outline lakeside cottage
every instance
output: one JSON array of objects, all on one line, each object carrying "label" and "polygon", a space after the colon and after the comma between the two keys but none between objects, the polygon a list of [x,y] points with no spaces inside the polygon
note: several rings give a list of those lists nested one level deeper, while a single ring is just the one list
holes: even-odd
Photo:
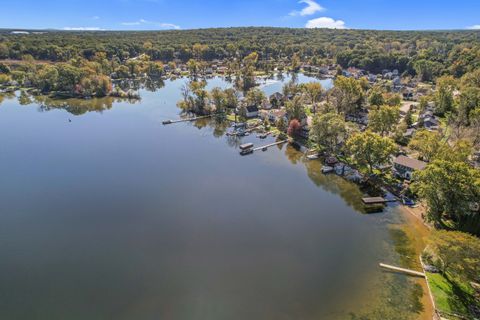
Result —
[{"label": "lakeside cottage", "polygon": [[416,159],[410,158],[406,156],[400,155],[394,161],[394,174],[404,179],[411,180],[412,176],[415,171],[420,171],[426,168],[427,163]]},{"label": "lakeside cottage", "polygon": [[281,119],[283,119],[286,123],[287,121],[286,109],[273,109],[271,110],[261,110],[259,113],[260,118],[264,119],[268,119],[271,123],[275,123]]},{"label": "lakeside cottage", "polygon": [[245,116],[248,118],[253,118],[258,117],[259,113],[259,110],[257,106],[255,105],[250,105],[246,107],[246,112]]}]

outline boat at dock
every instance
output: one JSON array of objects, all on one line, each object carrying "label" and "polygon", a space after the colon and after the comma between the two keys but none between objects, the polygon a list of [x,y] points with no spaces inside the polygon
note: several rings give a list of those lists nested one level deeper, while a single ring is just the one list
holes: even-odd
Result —
[{"label": "boat at dock", "polygon": [[254,152],[253,148],[247,148],[249,149],[245,149],[240,151],[240,155],[244,156],[247,155],[252,154]]},{"label": "boat at dock", "polygon": [[307,158],[309,160],[315,160],[319,159],[319,155],[317,154],[311,154],[313,155],[308,155]]},{"label": "boat at dock", "polygon": [[324,173],[325,174],[334,172],[335,168],[333,167],[327,166],[323,166],[322,169],[322,173]]},{"label": "boat at dock", "polygon": [[240,145],[240,149],[243,150],[245,150],[253,148],[254,144],[252,143],[247,143]]}]

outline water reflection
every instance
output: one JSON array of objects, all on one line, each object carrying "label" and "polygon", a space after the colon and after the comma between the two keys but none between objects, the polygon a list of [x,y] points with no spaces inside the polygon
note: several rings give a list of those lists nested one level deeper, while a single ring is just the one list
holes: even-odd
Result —
[{"label": "water reflection", "polygon": [[117,80],[113,83],[124,91],[133,90],[138,91],[143,89],[150,92],[154,92],[163,88],[165,84],[164,80],[160,78],[143,78],[139,79],[127,79]]}]

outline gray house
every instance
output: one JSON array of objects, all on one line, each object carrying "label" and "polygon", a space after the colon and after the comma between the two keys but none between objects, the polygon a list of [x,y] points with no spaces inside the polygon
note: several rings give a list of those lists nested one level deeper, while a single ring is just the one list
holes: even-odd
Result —
[{"label": "gray house", "polygon": [[400,155],[394,161],[394,165],[393,167],[395,175],[408,180],[412,180],[412,174],[416,171],[420,171],[424,169],[427,165],[427,163],[416,159],[410,158],[406,156]]},{"label": "gray house", "polygon": [[251,105],[246,107],[246,117],[249,118],[254,118],[258,116],[259,114],[259,110],[257,106],[255,105]]}]

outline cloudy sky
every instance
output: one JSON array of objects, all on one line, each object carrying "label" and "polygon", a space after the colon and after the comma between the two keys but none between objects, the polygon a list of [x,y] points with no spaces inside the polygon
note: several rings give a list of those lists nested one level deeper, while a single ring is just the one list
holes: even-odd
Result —
[{"label": "cloudy sky", "polygon": [[12,28],[41,29],[50,28],[72,30],[155,30],[242,26],[262,26],[324,28],[388,29],[393,30],[418,29],[480,29],[480,0],[459,0],[455,1],[437,0],[340,0],[42,0],[0,0],[0,28]]}]

